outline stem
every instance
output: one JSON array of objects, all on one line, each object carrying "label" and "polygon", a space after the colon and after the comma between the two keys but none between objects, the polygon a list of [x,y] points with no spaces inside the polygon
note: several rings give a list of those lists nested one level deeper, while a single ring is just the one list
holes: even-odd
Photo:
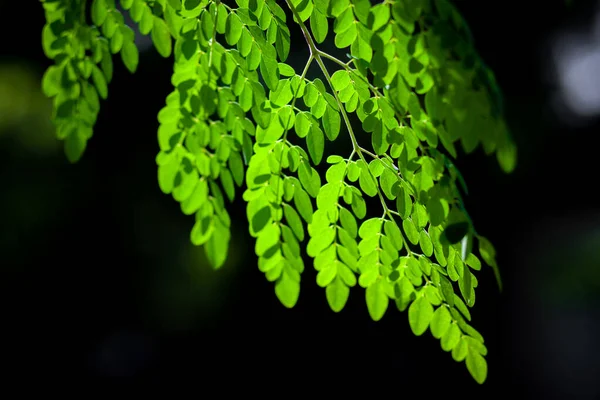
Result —
[{"label": "stem", "polygon": [[[348,64],[325,52],[319,51],[320,55],[321,56],[330,60],[343,67],[345,70],[350,71],[354,71]],[[380,92],[379,92],[378,88],[372,85],[366,78],[359,75],[356,75],[363,79],[364,82],[368,85],[370,89],[376,97],[384,97],[382,93]],[[353,59],[352,59],[348,62],[352,62],[355,60]]]},{"label": "stem", "polygon": [[[319,50],[319,55],[324,58],[326,58],[343,67],[346,71],[351,72],[356,70],[351,68],[350,68],[348,64],[340,60],[333,56]],[[378,88],[371,84],[366,78],[359,75],[355,74],[361,78],[368,85],[370,89],[373,93],[376,98],[385,98],[385,96],[380,92]],[[405,117],[401,115],[396,109],[395,111],[396,115],[400,121],[404,121]],[[419,147],[422,153],[425,154],[427,153],[425,149],[419,140]],[[355,59],[352,59],[348,62],[355,62]]]},{"label": "stem", "polygon": [[[324,53],[318,50],[315,43],[294,6],[290,0],[285,0],[293,15],[300,27],[309,47],[311,56],[316,60],[331,89],[342,115],[344,122],[349,133],[353,148],[363,162],[368,165],[361,148],[358,143],[345,109],[332,83],[330,74],[324,64],[322,57]],[[368,173],[370,174],[376,185],[377,193],[385,213],[388,215],[389,219],[398,225],[393,217],[377,184],[377,180],[367,167]],[[407,244],[405,247],[409,255],[413,255]],[[405,243],[408,243],[403,236],[402,232],[400,231],[402,238]]]},{"label": "stem", "polygon": [[361,151],[366,154],[372,157],[372,158],[376,158],[379,159],[379,157],[375,154],[361,147],[360,146],[360,151]]}]

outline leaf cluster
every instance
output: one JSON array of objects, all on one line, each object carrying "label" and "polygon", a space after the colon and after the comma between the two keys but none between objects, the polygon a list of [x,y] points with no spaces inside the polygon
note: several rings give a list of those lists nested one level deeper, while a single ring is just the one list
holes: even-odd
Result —
[{"label": "leaf cluster", "polygon": [[[226,205],[240,194],[245,202],[250,236],[254,237],[259,270],[274,284],[276,295],[284,306],[293,307],[298,301],[306,253],[317,272],[316,279],[334,313],[342,311],[354,286],[364,287],[368,312],[373,320],[381,320],[391,303],[408,314],[409,326],[417,337],[429,330],[456,361],[463,361],[476,381],[482,384],[487,375],[486,350],[483,337],[469,324],[482,261],[492,267],[500,283],[493,244],[477,233],[462,201],[467,186],[454,163],[460,147],[466,154],[481,146],[487,154],[495,154],[503,171],[513,171],[517,153],[502,116],[501,96],[494,77],[476,53],[468,26],[449,0],[386,0],[373,6],[369,0],[236,0],[235,5],[216,0],[120,0],[142,34],[150,34],[157,51],[164,57],[174,56],[173,91],[158,114],[158,181],[160,189],[178,202],[184,215],[195,215],[190,237],[192,244],[202,245],[214,269],[222,266],[228,254],[231,222]],[[85,2],[81,0],[42,0],[47,16],[42,38],[46,54],[57,62],[44,75],[44,92],[55,99],[54,120],[70,161],[78,160],[85,147],[112,75],[112,55],[119,53],[125,66],[134,73],[139,59],[133,32],[112,0],[94,0],[91,5],[91,24],[87,24]],[[295,24],[302,32],[311,54],[301,72],[286,63],[290,50],[290,27]],[[350,154],[325,154],[325,144],[347,138],[353,146]],[[343,61],[317,47],[329,39],[349,56]],[[308,80],[307,70],[316,62],[323,76]]]}]

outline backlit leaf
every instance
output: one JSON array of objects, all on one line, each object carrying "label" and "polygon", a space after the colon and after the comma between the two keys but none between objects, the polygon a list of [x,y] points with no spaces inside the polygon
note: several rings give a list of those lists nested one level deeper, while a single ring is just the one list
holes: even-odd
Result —
[{"label": "backlit leaf", "polygon": [[325,142],[323,133],[320,128],[316,125],[312,125],[310,129],[306,138],[307,145],[310,156],[314,164],[319,164],[323,156]]},{"label": "backlit leaf", "polygon": [[434,311],[432,305],[427,301],[425,297],[418,297],[410,306],[408,312],[409,324],[413,333],[417,336],[422,335],[427,329],[433,317]]},{"label": "backlit leaf", "polygon": [[367,287],[366,292],[366,301],[368,310],[371,317],[374,321],[378,321],[382,318],[386,311],[389,303],[389,299],[383,288],[381,281],[378,281],[373,284]]}]

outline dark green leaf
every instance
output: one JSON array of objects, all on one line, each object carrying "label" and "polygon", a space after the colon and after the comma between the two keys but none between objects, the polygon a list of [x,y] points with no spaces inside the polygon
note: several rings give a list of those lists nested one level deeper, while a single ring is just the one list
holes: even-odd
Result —
[{"label": "dark green leaf", "polygon": [[468,232],[469,230],[469,224],[466,222],[460,222],[454,224],[448,225],[445,229],[442,235],[442,239],[446,240],[449,244],[455,244],[461,241]]}]

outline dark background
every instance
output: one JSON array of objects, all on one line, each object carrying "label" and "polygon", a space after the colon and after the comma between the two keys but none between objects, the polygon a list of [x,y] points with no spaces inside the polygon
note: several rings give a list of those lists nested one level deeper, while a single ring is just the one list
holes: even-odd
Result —
[{"label": "dark background", "polygon": [[[317,287],[311,262],[307,262],[300,299],[294,310],[285,309],[274,295],[273,287],[258,270],[240,195],[229,209],[233,219],[231,249],[228,262],[220,271],[212,271],[201,250],[188,243],[193,219],[182,214],[176,201],[160,192],[156,178],[156,116],[171,88],[172,61],[160,58],[152,47],[141,55],[138,72],[131,76],[116,57],[115,75],[87,151],[77,166],[68,164],[49,120],[49,103],[39,91],[40,78],[49,64],[40,47],[44,13],[38,1],[0,1],[0,253],[3,335],[1,361],[13,377],[89,377],[182,378],[205,391],[226,381],[235,386],[247,381],[265,387],[354,390],[364,389],[401,396],[414,390],[426,394],[441,391],[467,396],[510,395],[527,398],[600,398],[600,206],[595,195],[599,169],[596,140],[600,125],[597,118],[580,119],[557,100],[558,77],[553,74],[552,40],[571,28],[584,35],[590,33],[598,8],[594,1],[501,2],[456,1],[471,27],[480,54],[495,73],[505,97],[506,116],[519,150],[518,167],[512,175],[503,175],[494,157],[486,157],[481,150],[458,160],[471,192],[465,201],[478,230],[495,244],[506,290],[499,294],[490,268],[480,272],[476,307],[472,310],[474,327],[484,335],[488,349],[489,376],[485,386],[478,386],[429,333],[414,338],[406,317],[391,304],[384,319],[376,324],[368,317],[362,288],[355,288],[344,311],[335,315],[327,305],[323,289]],[[294,30],[289,63],[301,69],[306,55],[302,39]],[[599,87],[600,64],[588,85]]]}]

